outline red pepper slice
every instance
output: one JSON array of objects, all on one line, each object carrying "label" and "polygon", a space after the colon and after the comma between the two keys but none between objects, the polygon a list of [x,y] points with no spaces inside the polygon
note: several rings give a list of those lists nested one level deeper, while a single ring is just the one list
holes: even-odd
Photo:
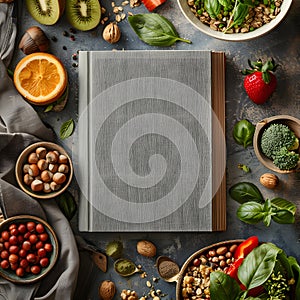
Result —
[{"label": "red pepper slice", "polygon": [[152,11],[157,7],[167,1],[165,0],[142,0],[143,3],[148,10],[149,11],[151,12]]},{"label": "red pepper slice", "polygon": [[236,250],[234,254],[234,258],[236,259],[241,258],[245,258],[253,249],[257,247],[259,243],[258,238],[257,236],[252,236],[250,237],[239,245]]},{"label": "red pepper slice", "polygon": [[227,274],[231,277],[235,279],[235,280],[239,282],[238,275],[237,276],[239,266],[241,265],[244,259],[244,257],[243,259],[242,257],[237,259],[232,263],[231,263],[227,271],[226,270],[226,274]]}]

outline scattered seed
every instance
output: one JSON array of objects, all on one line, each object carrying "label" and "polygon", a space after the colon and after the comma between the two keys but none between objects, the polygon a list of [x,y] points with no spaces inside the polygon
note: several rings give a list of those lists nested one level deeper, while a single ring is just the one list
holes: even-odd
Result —
[{"label": "scattered seed", "polygon": [[103,20],[104,22],[108,21],[108,17],[104,17]]},{"label": "scattered seed", "polygon": [[75,68],[78,67],[78,63],[73,62],[75,63],[71,64],[73,65],[71,66]]},{"label": "scattered seed", "polygon": [[75,36],[73,35],[70,36],[71,41],[75,41]]},{"label": "scattered seed", "polygon": [[122,6],[119,6],[118,8],[119,12],[122,12],[124,10]]},{"label": "scattered seed", "polygon": [[67,50],[67,47],[65,46],[63,46],[63,50]]},{"label": "scattered seed", "polygon": [[69,36],[69,33],[67,31],[63,31],[63,36],[67,36],[65,37]]},{"label": "scattered seed", "polygon": [[149,289],[152,285],[150,281],[147,281],[146,284],[148,288],[149,286]]},{"label": "scattered seed", "polygon": [[77,60],[78,58],[76,53],[74,53],[73,55],[72,53],[72,58],[73,60]]},{"label": "scattered seed", "polygon": [[115,19],[116,19],[117,22],[120,22],[121,20],[121,16],[120,15],[116,15]]},{"label": "scattered seed", "polygon": [[133,16],[133,13],[129,11],[128,14],[129,16]]},{"label": "scattered seed", "polygon": [[126,14],[124,13],[121,14],[121,18],[123,21],[126,17]]},{"label": "scattered seed", "polygon": [[101,13],[104,14],[106,13],[106,9],[103,7],[101,7]]},{"label": "scattered seed", "polygon": [[70,33],[75,34],[76,34],[76,29],[72,28],[69,29]]},{"label": "scattered seed", "polygon": [[57,42],[57,40],[56,36],[52,36],[51,40],[54,42]]},{"label": "scattered seed", "polygon": [[118,6],[117,8],[116,5],[113,9],[113,13],[118,14],[119,12]]},{"label": "scattered seed", "polygon": [[125,0],[127,1],[124,1],[120,4],[123,6],[125,6],[129,4],[129,1]]},{"label": "scattered seed", "polygon": [[111,5],[114,9],[115,6],[115,2],[112,2]]}]

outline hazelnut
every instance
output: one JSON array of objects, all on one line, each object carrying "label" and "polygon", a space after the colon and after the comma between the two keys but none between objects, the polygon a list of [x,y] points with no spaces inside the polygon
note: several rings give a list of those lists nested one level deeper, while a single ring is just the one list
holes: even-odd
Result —
[{"label": "hazelnut", "polygon": [[42,147],[38,147],[36,150],[36,153],[39,159],[44,159],[46,156],[47,152],[46,148]]},{"label": "hazelnut", "polygon": [[109,24],[104,28],[103,33],[102,35],[104,40],[110,43],[114,43],[118,42],[121,36],[121,32],[117,24],[113,22]]},{"label": "hazelnut", "polygon": [[148,257],[154,257],[156,254],[156,247],[152,242],[144,240],[137,242],[137,252],[142,255]]},{"label": "hazelnut", "polygon": [[51,151],[47,153],[46,156],[46,161],[49,163],[55,164],[58,160],[58,154],[56,153],[57,152]]},{"label": "hazelnut", "polygon": [[52,191],[56,191],[60,189],[61,186],[53,181],[50,183],[50,187]]},{"label": "hazelnut", "polygon": [[58,169],[58,165],[56,164],[49,164],[48,166],[48,170],[53,173],[56,173]]},{"label": "hazelnut", "polygon": [[65,164],[61,164],[60,166],[59,164],[58,171],[58,172],[62,173],[66,173],[65,174],[69,172],[69,166]]},{"label": "hazelnut", "polygon": [[42,191],[44,187],[44,185],[42,181],[40,180],[35,179],[31,184],[31,187],[32,191],[38,192],[36,191]]},{"label": "hazelnut", "polygon": [[23,180],[26,185],[31,185],[32,181],[33,183],[34,178],[27,173],[27,174],[24,175],[24,179]]},{"label": "hazelnut", "polygon": [[58,172],[54,174],[53,177],[53,181],[58,184],[59,184],[59,185],[64,183],[66,180],[66,175],[62,173]]},{"label": "hazelnut", "polygon": [[272,189],[273,189],[277,186],[279,182],[279,178],[274,174],[268,173],[264,173],[266,174],[261,175],[260,179],[260,183],[267,188]]},{"label": "hazelnut", "polygon": [[46,183],[51,181],[53,177],[53,173],[49,172],[51,171],[45,170],[41,173],[41,178],[43,182],[47,182]]},{"label": "hazelnut", "polygon": [[23,173],[27,174],[29,171],[30,165],[28,164],[24,164],[23,169]]},{"label": "hazelnut", "polygon": [[67,156],[66,156],[62,154],[60,156],[59,154],[58,163],[61,164],[67,164],[68,163],[68,159]]},{"label": "hazelnut", "polygon": [[116,289],[115,285],[112,281],[108,280],[104,280],[100,285],[98,290],[100,299],[105,300],[109,300],[113,299],[114,295],[115,295]]},{"label": "hazelnut", "polygon": [[28,174],[34,177],[38,176],[39,174],[39,170],[36,164],[31,164],[30,167],[29,165]]},{"label": "hazelnut", "polygon": [[44,159],[40,159],[37,163],[37,165],[39,169],[39,170],[43,171],[47,169],[48,167],[48,162]]},{"label": "hazelnut", "polygon": [[28,157],[28,163],[31,164],[36,164],[38,162],[38,158],[37,154],[33,152],[34,153],[30,153],[30,155]]},{"label": "hazelnut", "polygon": [[52,191],[49,183],[44,183],[43,191],[46,193],[50,193]]}]

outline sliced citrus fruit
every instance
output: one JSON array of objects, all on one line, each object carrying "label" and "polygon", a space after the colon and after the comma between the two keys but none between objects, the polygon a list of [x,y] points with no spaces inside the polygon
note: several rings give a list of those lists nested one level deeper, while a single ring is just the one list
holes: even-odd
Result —
[{"label": "sliced citrus fruit", "polygon": [[23,58],[16,66],[14,74],[14,83],[17,90],[25,99],[34,104],[41,105],[49,104],[57,100],[64,92],[67,85],[67,73],[61,61],[55,56],[51,54],[38,52],[29,55]]}]

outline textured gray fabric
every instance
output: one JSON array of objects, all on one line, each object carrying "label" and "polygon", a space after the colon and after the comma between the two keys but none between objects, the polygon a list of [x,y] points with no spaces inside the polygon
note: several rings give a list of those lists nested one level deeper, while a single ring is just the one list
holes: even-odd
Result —
[{"label": "textured gray fabric", "polygon": [[[40,139],[52,141],[54,137],[52,130],[48,129],[41,121],[35,111],[16,91],[11,80],[7,74],[6,67],[9,62],[13,49],[13,40],[8,38],[7,30],[12,30],[11,16],[12,10],[12,6],[7,4],[0,4],[0,202],[2,211],[5,217],[21,214],[27,214],[39,216],[49,222],[55,231],[59,241],[60,249],[58,261],[49,274],[41,281],[35,284],[29,285],[16,285],[4,279],[0,278],[0,299],[16,300],[39,299],[47,300],[62,299],[72,299],[76,285],[79,266],[79,257],[75,240],[69,223],[53,200],[39,202],[22,192],[17,185],[14,174],[15,163],[22,150],[27,146]],[[12,38],[16,35],[11,34]],[[5,64],[1,61],[4,60]]]}]

